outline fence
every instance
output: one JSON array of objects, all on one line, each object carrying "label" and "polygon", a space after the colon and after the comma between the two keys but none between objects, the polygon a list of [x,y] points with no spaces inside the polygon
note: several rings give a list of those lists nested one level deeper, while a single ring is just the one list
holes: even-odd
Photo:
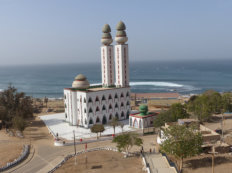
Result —
[{"label": "fence", "polygon": [[10,168],[15,166],[21,162],[25,159],[26,159],[29,154],[30,148],[30,146],[28,145],[24,145],[23,148],[23,150],[20,156],[12,162],[7,163],[7,165],[0,168],[0,172],[2,172]]}]

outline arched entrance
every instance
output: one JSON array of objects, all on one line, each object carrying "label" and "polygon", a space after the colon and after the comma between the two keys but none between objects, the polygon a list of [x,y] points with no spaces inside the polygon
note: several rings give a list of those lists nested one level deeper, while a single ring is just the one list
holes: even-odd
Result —
[{"label": "arched entrance", "polygon": [[124,117],[124,112],[121,112],[121,117]]},{"label": "arched entrance", "polygon": [[106,124],[107,122],[107,120],[105,116],[103,116],[102,123],[102,124]]},{"label": "arched entrance", "polygon": [[135,118],[133,125],[133,127],[138,128],[138,122]]},{"label": "arched entrance", "polygon": [[91,118],[89,121],[89,124],[93,124],[93,120]]},{"label": "arched entrance", "polygon": [[119,119],[118,113],[116,113],[115,118]]}]

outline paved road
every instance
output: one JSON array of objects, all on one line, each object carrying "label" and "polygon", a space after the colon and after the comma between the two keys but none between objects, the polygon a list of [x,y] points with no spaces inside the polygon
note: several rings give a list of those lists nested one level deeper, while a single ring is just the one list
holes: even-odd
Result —
[{"label": "paved road", "polygon": [[[37,119],[31,123],[31,127],[28,127],[24,133],[26,138],[30,139],[32,146],[31,152],[28,158],[19,165],[8,170],[7,173],[45,173],[52,169],[59,163],[63,160],[63,158],[69,154],[74,153],[74,148],[72,145],[59,147],[55,147],[53,144],[54,140],[52,136],[48,131],[46,127],[41,120]],[[88,149],[92,148],[101,147],[116,147],[116,145],[110,141],[112,140],[110,139],[105,141],[100,141],[89,143],[88,144]],[[154,147],[155,138],[154,134],[153,136],[145,136],[143,137],[144,143],[144,150],[148,150],[152,147]],[[85,149],[85,144],[78,144],[76,147],[78,152]],[[139,150],[138,148],[134,147],[134,150]]]}]

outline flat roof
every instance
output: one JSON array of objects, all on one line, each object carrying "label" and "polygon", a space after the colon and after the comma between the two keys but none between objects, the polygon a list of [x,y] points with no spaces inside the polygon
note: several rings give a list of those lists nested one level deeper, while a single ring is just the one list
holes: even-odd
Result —
[{"label": "flat roof", "polygon": [[104,87],[101,85],[93,85],[88,88],[86,89],[70,88],[64,88],[64,90],[68,90],[82,92],[94,92],[107,90],[118,89],[125,88],[129,88],[129,86],[127,87],[118,87],[114,86],[108,87]]}]

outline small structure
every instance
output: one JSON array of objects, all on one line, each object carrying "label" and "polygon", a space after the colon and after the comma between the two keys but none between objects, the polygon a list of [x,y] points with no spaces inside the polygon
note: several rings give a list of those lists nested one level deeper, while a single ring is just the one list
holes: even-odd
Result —
[{"label": "small structure", "polygon": [[229,152],[230,146],[227,144],[219,140],[221,139],[220,134],[219,134],[212,130],[200,124],[198,120],[192,119],[178,119],[178,121],[177,122],[165,123],[165,125],[161,127],[161,130],[158,136],[157,137],[157,142],[158,144],[162,144],[165,140],[163,130],[173,125],[183,125],[187,126],[187,127],[191,125],[195,125],[200,133],[202,134],[202,138],[203,142],[202,147],[203,151],[207,152],[212,150],[213,145],[214,146],[216,151],[222,153],[224,153]]},{"label": "small structure", "polygon": [[129,121],[130,128],[131,127],[138,128],[142,129],[153,126],[153,122],[156,115],[156,113],[152,112],[148,112],[148,106],[146,105],[140,105],[139,109],[139,113],[130,114]]},{"label": "small structure", "polygon": [[177,103],[181,103],[181,99],[179,93],[131,93],[131,101],[135,103],[134,104],[135,106],[141,104],[153,105],[154,106],[158,108],[168,108],[172,105],[171,104]]}]

